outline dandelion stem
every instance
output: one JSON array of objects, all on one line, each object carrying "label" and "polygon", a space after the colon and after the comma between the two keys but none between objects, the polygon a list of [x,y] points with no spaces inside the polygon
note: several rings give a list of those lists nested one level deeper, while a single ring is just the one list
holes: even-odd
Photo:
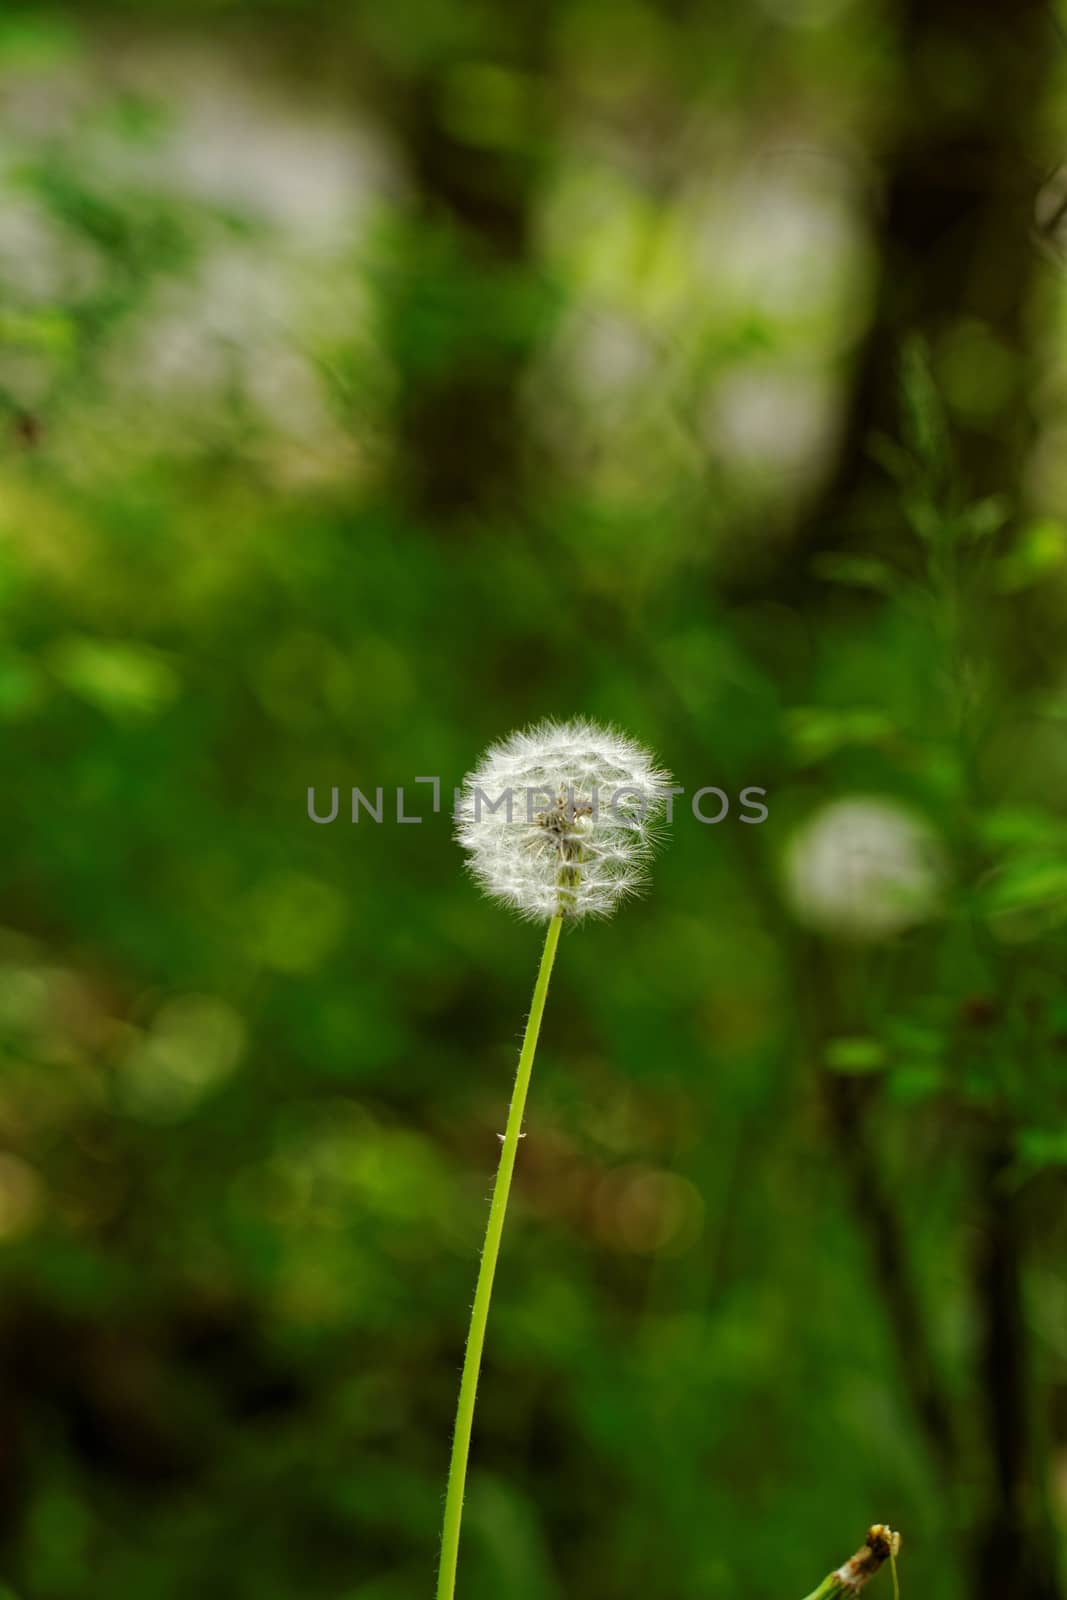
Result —
[{"label": "dandelion stem", "polygon": [[530,1080],[548,988],[563,918],[558,914],[549,922],[519,1059],[491,1202],[484,1248],[481,1257],[462,1372],[446,1494],[437,1600],[453,1600],[455,1585],[464,1496],[477,1388],[493,1284]]}]

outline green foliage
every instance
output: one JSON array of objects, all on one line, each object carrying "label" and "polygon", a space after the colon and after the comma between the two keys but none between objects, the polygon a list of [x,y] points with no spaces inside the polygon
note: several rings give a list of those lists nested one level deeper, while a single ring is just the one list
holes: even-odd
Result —
[{"label": "green foliage", "polygon": [[[29,244],[0,237],[0,724],[6,769],[0,793],[0,1331],[8,1463],[0,1471],[0,1575],[20,1599],[412,1600],[431,1591],[454,1399],[474,1271],[538,935],[477,898],[450,836],[449,793],[489,740],[539,716],[587,714],[633,731],[693,790],[718,785],[734,802],[721,825],[701,826],[683,796],[652,895],[609,924],[563,937],[488,1334],[461,1569],[464,1596],[779,1600],[803,1592],[875,1517],[905,1529],[905,1595],[963,1596],[943,1541],[976,1518],[993,1471],[980,1443],[971,1264],[973,1155],[991,1119],[1007,1130],[1006,1188],[1033,1208],[1027,1279],[1045,1384],[1063,1385],[1064,941],[1063,507],[1029,504],[1020,483],[972,484],[956,446],[973,343],[905,347],[895,423],[873,439],[872,532],[815,517],[876,283],[871,241],[839,151],[874,147],[868,104],[894,63],[892,41],[861,7],[720,7],[685,16],[643,4],[524,8],[434,1],[411,8],[244,5],[19,14],[0,25],[0,85],[12,99],[5,193]],[[826,801],[871,794],[926,820],[943,856],[938,914],[867,942],[830,936],[782,888],[789,839]],[[890,1196],[938,1375],[966,1452],[956,1499],[923,1439],[832,1108],[861,1109],[880,1192]],[[355,787],[385,790],[385,823],[349,820]],[[768,822],[742,824],[736,796],[748,784],[767,789]],[[309,822],[305,795],[341,789],[337,823]],[[397,784],[419,826],[390,821]],[[327,222],[312,202],[342,170]],[[181,31],[203,14],[190,66]],[[441,776],[443,811],[415,777]],[[494,462],[501,417],[515,450]]]}]

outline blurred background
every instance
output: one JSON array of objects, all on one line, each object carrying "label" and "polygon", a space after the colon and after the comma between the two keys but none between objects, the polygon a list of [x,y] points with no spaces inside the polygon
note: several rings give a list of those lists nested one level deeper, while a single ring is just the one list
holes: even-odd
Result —
[{"label": "blurred background", "polygon": [[[489,742],[545,714],[610,720],[650,746],[688,792],[714,784],[732,799],[721,823],[702,826],[682,801],[649,898],[563,940],[538,1061],[483,1372],[459,1577],[466,1599],[798,1600],[881,1519],[902,1528],[905,1600],[1062,1600],[1067,1451],[1065,1233],[1067,957],[1067,30],[1054,7],[1025,0],[411,0],[404,6],[286,0],[6,6],[0,21],[0,836],[0,1574],[5,1600],[411,1600],[431,1594],[459,1367],[491,1179],[541,936],[477,895],[450,835],[449,795]],[[351,787],[385,791],[384,823],[349,820]],[[765,788],[766,822],[741,823],[742,787]],[[398,784],[421,825],[390,820]],[[441,813],[415,777],[441,777]]]}]

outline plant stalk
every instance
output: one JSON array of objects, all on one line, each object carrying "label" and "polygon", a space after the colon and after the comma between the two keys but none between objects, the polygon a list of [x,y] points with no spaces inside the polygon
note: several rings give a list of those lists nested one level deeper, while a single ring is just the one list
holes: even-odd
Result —
[{"label": "plant stalk", "polygon": [[549,923],[523,1039],[490,1207],[486,1236],[478,1273],[461,1379],[446,1495],[437,1594],[437,1600],[454,1600],[463,1505],[477,1389],[493,1285],[530,1080],[548,988],[563,920],[559,913]]},{"label": "plant stalk", "polygon": [[[885,1525],[879,1524],[869,1528],[864,1545],[844,1565],[828,1576],[805,1600],[848,1600],[861,1592],[869,1581],[888,1560],[893,1565],[900,1543],[900,1535]],[[896,1589],[894,1564],[894,1590]]]}]

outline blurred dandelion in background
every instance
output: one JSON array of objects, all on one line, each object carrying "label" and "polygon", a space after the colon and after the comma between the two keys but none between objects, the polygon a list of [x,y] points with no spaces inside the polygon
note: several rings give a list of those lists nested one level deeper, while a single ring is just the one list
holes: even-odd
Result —
[{"label": "blurred dandelion in background", "polygon": [[820,809],[797,830],[786,849],[785,882],[789,903],[800,920],[817,931],[860,939],[878,940],[930,919],[938,909],[945,881],[944,851],[933,829],[922,818],[892,800],[859,796],[840,799]]}]

